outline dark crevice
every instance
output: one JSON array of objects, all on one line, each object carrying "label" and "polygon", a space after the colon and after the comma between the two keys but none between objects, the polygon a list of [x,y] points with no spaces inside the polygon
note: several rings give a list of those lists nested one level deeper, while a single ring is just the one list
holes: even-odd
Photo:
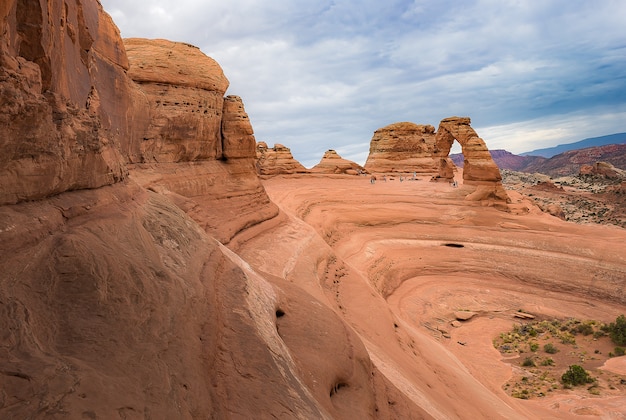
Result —
[{"label": "dark crevice", "polygon": [[332,387],[331,388],[330,393],[330,397],[332,397],[337,394],[340,390],[348,387],[348,384],[344,382],[338,382]]},{"label": "dark crevice", "polygon": [[464,246],[463,244],[453,243],[447,243],[443,246],[454,248],[464,248]]}]

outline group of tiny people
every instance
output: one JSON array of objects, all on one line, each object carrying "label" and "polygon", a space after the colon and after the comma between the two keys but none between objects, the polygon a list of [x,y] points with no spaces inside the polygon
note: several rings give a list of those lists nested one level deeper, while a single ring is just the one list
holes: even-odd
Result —
[{"label": "group of tiny people", "polygon": [[[399,177],[400,182],[403,182],[405,179],[410,180],[417,180],[416,176],[416,172],[414,172],[412,177],[410,179],[407,175],[407,177],[403,177],[401,174]],[[377,176],[373,174],[372,174],[370,178],[370,182],[371,184],[375,184],[377,180]],[[458,184],[457,180],[453,180],[449,185],[457,189],[458,185]],[[387,182],[387,175],[382,175],[382,180],[383,182]],[[392,180],[396,179],[392,177],[391,180]]]},{"label": "group of tiny people", "polygon": [[[405,179],[410,180],[417,180],[416,176],[416,172],[414,172],[412,177],[410,179],[407,175],[407,177],[403,177],[401,174],[399,177],[400,182],[403,182]],[[370,178],[370,183],[374,185],[377,179],[376,175],[372,174]],[[382,175],[382,180],[383,182],[387,182],[387,175]],[[391,180],[395,179],[392,176]]]}]

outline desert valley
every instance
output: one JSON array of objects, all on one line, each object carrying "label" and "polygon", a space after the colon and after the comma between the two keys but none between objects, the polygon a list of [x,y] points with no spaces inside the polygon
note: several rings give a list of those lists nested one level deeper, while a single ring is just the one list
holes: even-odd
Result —
[{"label": "desert valley", "polygon": [[[330,149],[311,170],[297,162],[286,145],[257,142],[241,96],[225,95],[229,83],[219,64],[192,45],[164,40],[122,39],[113,21],[97,0],[33,3],[11,0],[0,5],[0,271],[0,418],[13,419],[257,419],[617,419],[626,418],[626,356],[614,337],[626,308],[626,168],[614,163],[586,161],[564,175],[504,170],[468,118],[444,116],[436,127],[427,122],[394,122],[373,132],[367,162],[359,166]],[[562,377],[576,365],[590,376],[581,384],[569,384]],[[454,164],[449,150],[456,141],[463,150],[463,167]]]}]

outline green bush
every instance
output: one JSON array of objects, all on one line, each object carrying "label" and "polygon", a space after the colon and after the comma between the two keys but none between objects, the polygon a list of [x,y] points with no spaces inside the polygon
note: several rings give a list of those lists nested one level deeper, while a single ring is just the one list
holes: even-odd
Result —
[{"label": "green bush", "polygon": [[571,365],[566,372],[562,375],[561,379],[563,383],[567,386],[573,386],[585,384],[594,382],[594,380],[588,373],[585,369],[578,365]]},{"label": "green bush", "polygon": [[615,352],[615,356],[617,356],[617,357],[626,355],[626,349],[625,349],[622,347],[615,347],[614,352]]},{"label": "green bush", "polygon": [[553,366],[554,364],[554,360],[551,358],[546,358],[541,362],[541,366]]},{"label": "green bush", "polygon": [[554,354],[558,352],[559,350],[551,343],[546,343],[543,348],[546,353],[550,354]]},{"label": "green bush", "polygon": [[539,344],[537,343],[530,343],[529,346],[530,351],[532,352],[536,352],[539,348]]},{"label": "green bush", "polygon": [[626,345],[626,317],[622,314],[616,318],[615,322],[610,324],[608,328],[610,336],[613,342],[619,346],[623,346]]},{"label": "green bush", "polygon": [[535,362],[534,361],[531,357],[526,357],[522,363],[522,366],[527,367],[532,367],[536,366]]}]

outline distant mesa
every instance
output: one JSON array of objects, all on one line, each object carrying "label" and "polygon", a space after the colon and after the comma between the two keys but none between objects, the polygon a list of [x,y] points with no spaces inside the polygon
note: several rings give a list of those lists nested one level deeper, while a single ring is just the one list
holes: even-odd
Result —
[{"label": "distant mesa", "polygon": [[352,161],[343,158],[334,150],[331,149],[326,151],[320,162],[311,169],[311,173],[328,174],[340,174],[357,175],[362,173],[366,173],[366,171],[363,167]]},{"label": "distant mesa", "polygon": [[271,175],[290,174],[305,173],[309,172],[303,165],[294,158],[289,148],[281,144],[275,144],[273,148],[269,148],[266,142],[258,142],[256,146],[256,166],[258,175]]}]

